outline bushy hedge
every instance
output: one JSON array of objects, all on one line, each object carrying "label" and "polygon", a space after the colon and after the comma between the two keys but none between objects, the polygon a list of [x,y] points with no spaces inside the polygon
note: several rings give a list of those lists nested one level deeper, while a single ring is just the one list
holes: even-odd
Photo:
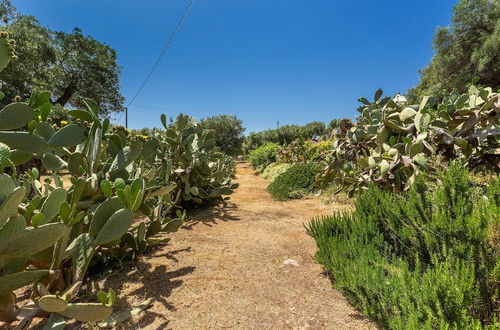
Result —
[{"label": "bushy hedge", "polygon": [[317,168],[317,164],[311,163],[298,163],[293,165],[287,170],[281,174],[269,185],[268,190],[277,200],[284,200],[292,198],[299,198],[304,194],[312,192],[316,186],[315,181],[315,177],[318,173]]},{"label": "bushy hedge", "polygon": [[442,177],[440,186],[430,185],[426,177],[418,176],[415,183],[404,197],[372,187],[358,198],[353,214],[340,214],[313,220],[308,227],[308,231],[316,240],[318,248],[316,260],[324,266],[331,275],[336,287],[345,293],[352,303],[385,327],[393,329],[463,329],[498,328],[500,324],[498,319],[499,301],[500,270],[498,236],[500,205],[500,179],[490,185],[488,193],[480,198],[475,198],[474,188],[469,179],[467,171],[454,163]]},{"label": "bushy hedge", "polygon": [[278,152],[280,148],[278,144],[272,143],[268,143],[263,146],[251,151],[248,156],[248,160],[254,169],[262,170],[270,164],[276,161],[276,157]]},{"label": "bushy hedge", "polygon": [[288,170],[292,165],[293,164],[285,163],[273,163],[266,167],[262,173],[262,177],[266,179],[271,183],[280,175]]}]

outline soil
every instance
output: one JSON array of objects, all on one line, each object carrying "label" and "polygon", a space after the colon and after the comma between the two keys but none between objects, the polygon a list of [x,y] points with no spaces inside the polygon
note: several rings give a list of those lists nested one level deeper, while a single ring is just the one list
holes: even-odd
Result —
[{"label": "soil", "polygon": [[150,308],[142,312],[122,326],[127,329],[222,329],[226,328],[251,329],[371,329],[377,327],[359,313],[332,285],[320,266],[312,258],[316,249],[313,239],[306,234],[303,225],[313,217],[350,207],[347,205],[335,204],[325,205],[318,197],[284,202],[275,201],[266,191],[268,183],[254,173],[247,163],[238,163],[236,180],[240,186],[225,205],[202,209],[193,212],[181,230],[173,234],[170,244],[142,257],[132,268],[111,272],[97,283],[104,289],[112,288],[120,294],[116,307],[138,304],[148,298],[155,300]]}]

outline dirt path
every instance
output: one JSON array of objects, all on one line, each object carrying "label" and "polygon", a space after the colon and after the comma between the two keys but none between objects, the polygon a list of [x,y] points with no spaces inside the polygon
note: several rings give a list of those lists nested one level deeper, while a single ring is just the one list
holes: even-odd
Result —
[{"label": "dirt path", "polygon": [[[285,202],[277,202],[266,192],[267,182],[254,174],[248,164],[238,164],[237,180],[241,184],[225,208],[216,207],[195,212],[183,229],[173,235],[171,244],[147,256],[142,257],[134,269],[127,273],[113,273],[100,283],[118,290],[129,303],[137,303],[149,297],[155,301],[151,308],[142,313],[125,327],[129,329],[205,329],[209,328],[278,329],[363,329],[374,327],[350,305],[341,294],[331,288],[330,282],[322,273],[322,268],[311,259],[315,251],[314,241],[304,231],[303,224],[313,216],[330,213],[332,206],[324,206],[316,199]],[[283,264],[287,259],[295,260],[299,265]]]}]

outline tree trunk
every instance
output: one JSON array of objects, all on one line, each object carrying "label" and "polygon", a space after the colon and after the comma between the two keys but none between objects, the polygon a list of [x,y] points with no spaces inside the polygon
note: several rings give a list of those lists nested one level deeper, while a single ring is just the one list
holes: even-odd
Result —
[{"label": "tree trunk", "polygon": [[71,85],[65,88],[63,93],[54,103],[54,104],[58,104],[64,107],[68,102],[69,100],[77,90],[76,86]]}]

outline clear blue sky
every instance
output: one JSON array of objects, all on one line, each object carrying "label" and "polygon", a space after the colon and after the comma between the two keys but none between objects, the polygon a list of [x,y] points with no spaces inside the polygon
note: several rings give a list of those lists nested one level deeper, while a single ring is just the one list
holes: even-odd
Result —
[{"label": "clear blue sky", "polygon": [[[371,98],[379,86],[388,94],[403,93],[418,82],[418,70],[428,63],[432,55],[432,38],[437,25],[448,26],[456,0],[197,0],[190,14],[154,75],[130,109],[129,126],[133,128],[159,126],[159,115],[163,112],[172,117],[181,112],[192,114],[199,119],[205,116],[220,114],[234,114],[243,120],[248,132],[275,127],[278,119],[282,125],[291,123],[302,124],[316,120],[328,122],[333,118],[356,117],[357,98],[364,96]],[[45,25],[57,30],[71,30],[74,26],[117,49],[122,72],[121,83],[123,95],[130,99],[145,77],[188,4],[189,0],[91,0],[79,1],[57,0],[13,0],[13,4],[24,14],[33,14]]]}]

